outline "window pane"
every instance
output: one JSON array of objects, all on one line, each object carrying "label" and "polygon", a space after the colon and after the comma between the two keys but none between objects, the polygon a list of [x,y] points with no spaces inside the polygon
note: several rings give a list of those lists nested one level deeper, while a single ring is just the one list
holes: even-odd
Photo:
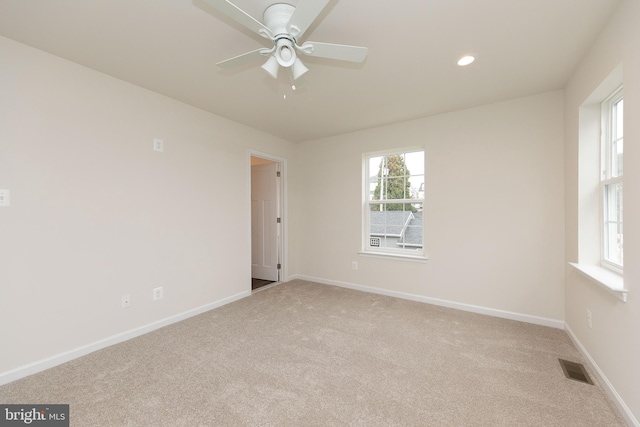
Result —
[{"label": "window pane", "polygon": [[421,152],[413,152],[405,154],[405,161],[409,175],[410,173],[408,186],[409,192],[406,198],[417,198],[424,199],[424,152],[420,151]]},{"label": "window pane", "polygon": [[424,152],[420,151],[419,152],[405,153],[405,162],[408,170],[411,175],[424,175]]},{"label": "window pane", "polygon": [[408,216],[409,212],[395,210],[389,211],[387,205],[383,204],[372,204],[370,211],[370,246],[374,247],[391,248],[396,248],[399,240],[405,223],[407,219],[405,215]]},{"label": "window pane", "polygon": [[408,198],[415,199],[424,199],[424,175],[411,175],[409,178],[409,183],[408,187],[409,187],[410,194]]},{"label": "window pane", "polygon": [[394,178],[390,178],[386,181],[385,192],[384,200],[392,200],[403,199],[408,198],[409,190],[407,186],[408,182],[405,177],[398,177]]},{"label": "window pane", "polygon": [[[369,246],[373,247],[390,248],[398,249],[399,248],[422,248],[422,203],[404,204],[371,203],[369,213],[370,230],[369,231]],[[394,210],[388,209],[394,205],[399,205],[401,209]]]},{"label": "window pane", "polygon": [[605,186],[605,243],[604,247],[605,255],[605,259],[619,265],[623,265],[623,188],[622,183],[614,183]]},{"label": "window pane", "polygon": [[404,248],[412,248],[421,249],[423,241],[423,220],[422,203],[411,204],[414,210],[409,221],[408,222],[400,242],[400,246]]},{"label": "window pane", "polygon": [[407,175],[407,169],[404,158],[404,154],[395,154],[385,157],[386,171],[389,177],[403,177]]},{"label": "window pane", "polygon": [[618,177],[623,175],[623,139],[612,141],[612,145],[611,154],[612,164],[611,168],[612,172],[611,177],[613,178]]},{"label": "window pane", "polygon": [[369,183],[369,200],[380,200],[380,190],[382,187],[381,180],[385,175],[380,173],[380,172],[384,166],[383,161],[385,157],[378,156],[370,158],[368,163]]},{"label": "window pane", "polygon": [[615,138],[623,138],[623,99],[619,100],[614,106],[614,112]]},{"label": "window pane", "polygon": [[623,101],[622,99],[613,104],[611,113],[612,129],[610,153],[611,161],[611,177],[617,177],[622,176],[623,172]]},{"label": "window pane", "polygon": [[[418,198],[424,198],[424,152],[416,152],[418,153],[398,154],[386,156],[377,156],[369,159],[369,191],[368,200],[392,200]],[[415,169],[417,173],[413,173],[409,168],[407,160],[411,161],[411,168]],[[392,210],[398,210],[397,206]]]}]

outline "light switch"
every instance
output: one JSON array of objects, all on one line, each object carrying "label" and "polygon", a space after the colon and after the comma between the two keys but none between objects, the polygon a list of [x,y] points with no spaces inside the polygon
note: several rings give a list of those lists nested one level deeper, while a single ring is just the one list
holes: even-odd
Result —
[{"label": "light switch", "polygon": [[156,138],[153,142],[153,149],[154,151],[163,152],[164,150],[164,141]]},{"label": "light switch", "polygon": [[0,189],[0,207],[6,207],[10,206],[10,190],[6,189]]}]

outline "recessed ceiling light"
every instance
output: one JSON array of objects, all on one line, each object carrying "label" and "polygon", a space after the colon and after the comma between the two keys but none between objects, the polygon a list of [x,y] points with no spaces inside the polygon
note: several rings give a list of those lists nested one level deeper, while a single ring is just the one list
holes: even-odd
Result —
[{"label": "recessed ceiling light", "polygon": [[465,66],[470,64],[475,61],[475,57],[470,55],[468,55],[459,59],[457,63],[460,66]]}]

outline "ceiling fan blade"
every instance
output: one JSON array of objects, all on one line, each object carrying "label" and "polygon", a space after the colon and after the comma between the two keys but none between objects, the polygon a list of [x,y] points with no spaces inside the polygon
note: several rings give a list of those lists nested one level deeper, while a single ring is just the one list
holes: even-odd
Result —
[{"label": "ceiling fan blade", "polygon": [[333,44],[329,43],[313,42],[309,41],[298,48],[307,55],[312,56],[346,61],[355,62],[363,62],[367,56],[368,48],[355,46]]},{"label": "ceiling fan blade", "polygon": [[227,0],[203,0],[205,3],[218,10],[242,25],[251,30],[266,38],[272,39],[273,35],[270,29],[254,18],[229,1]]},{"label": "ceiling fan blade", "polygon": [[298,4],[295,9],[286,27],[288,32],[295,38],[301,37],[302,35],[318,16],[328,3],[330,0],[299,0]]},{"label": "ceiling fan blade", "polygon": [[269,54],[272,52],[272,49],[261,48],[256,50],[245,53],[231,58],[217,63],[216,65],[226,69],[238,66],[252,61]]}]

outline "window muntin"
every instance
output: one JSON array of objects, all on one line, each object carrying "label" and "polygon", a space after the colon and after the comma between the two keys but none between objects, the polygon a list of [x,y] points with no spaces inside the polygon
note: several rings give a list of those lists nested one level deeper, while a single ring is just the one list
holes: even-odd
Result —
[{"label": "window muntin", "polygon": [[623,158],[624,148],[623,127],[624,105],[622,88],[621,87],[602,103],[602,156],[601,185],[603,206],[602,213],[602,264],[622,270],[623,264]]},{"label": "window muntin", "polygon": [[405,150],[405,151],[371,155],[365,156],[365,187],[364,236],[363,247],[365,252],[423,257],[423,215],[424,189],[424,150]]}]

